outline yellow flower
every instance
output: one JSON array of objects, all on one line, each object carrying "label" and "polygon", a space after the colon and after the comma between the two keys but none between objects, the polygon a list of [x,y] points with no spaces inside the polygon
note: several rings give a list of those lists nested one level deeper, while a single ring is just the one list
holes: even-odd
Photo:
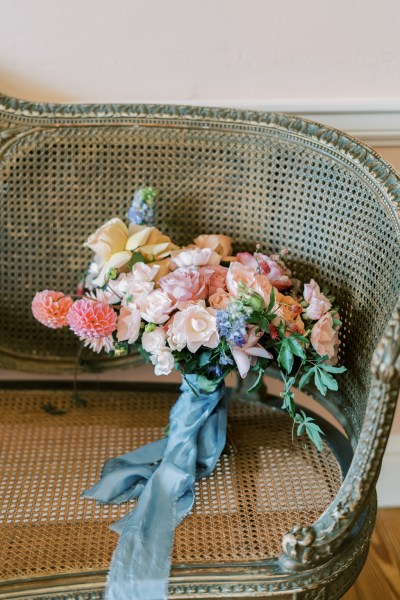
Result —
[{"label": "yellow flower", "polygon": [[126,250],[129,250],[141,253],[147,262],[154,262],[165,258],[169,256],[172,250],[179,249],[171,241],[169,237],[161,233],[157,228],[144,225],[131,224],[129,228],[129,237],[126,244]]}]

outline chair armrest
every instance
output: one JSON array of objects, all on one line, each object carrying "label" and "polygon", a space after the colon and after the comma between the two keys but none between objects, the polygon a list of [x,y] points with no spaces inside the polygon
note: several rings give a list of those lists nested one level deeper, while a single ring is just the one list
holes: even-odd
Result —
[{"label": "chair armrest", "polygon": [[383,335],[373,355],[371,366],[371,386],[362,430],[351,465],[344,481],[334,501],[314,524],[308,527],[297,526],[283,537],[283,553],[280,558],[280,564],[286,570],[302,570],[310,568],[329,559],[346,539],[374,491],[394,414],[400,385],[400,299],[399,299]]}]

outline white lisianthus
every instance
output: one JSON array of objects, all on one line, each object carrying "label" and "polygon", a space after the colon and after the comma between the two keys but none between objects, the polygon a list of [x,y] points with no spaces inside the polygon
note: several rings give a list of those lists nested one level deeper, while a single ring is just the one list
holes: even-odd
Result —
[{"label": "white lisianthus", "polygon": [[172,253],[172,257],[170,263],[170,267],[172,270],[176,268],[198,267],[202,266],[211,265],[215,266],[219,264],[221,260],[221,256],[219,255],[210,248],[205,248],[193,247]]},{"label": "white lisianthus", "polygon": [[152,354],[151,361],[155,368],[155,375],[166,375],[170,374],[174,367],[175,362],[172,352],[166,347]]},{"label": "white lisianthus", "polygon": [[144,350],[150,353],[156,353],[166,347],[166,333],[165,328],[161,326],[156,328],[150,332],[144,332],[142,336],[141,342]]},{"label": "white lisianthus", "polygon": [[138,339],[140,330],[141,318],[139,310],[133,305],[122,306],[120,312],[117,322],[117,339],[120,341],[126,341],[130,344],[132,344]]}]

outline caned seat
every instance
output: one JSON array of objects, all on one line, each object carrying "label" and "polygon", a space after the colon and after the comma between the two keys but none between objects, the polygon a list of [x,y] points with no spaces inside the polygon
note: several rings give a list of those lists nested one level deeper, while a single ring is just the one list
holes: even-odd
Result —
[{"label": "caned seat", "polygon": [[[170,597],[339,599],[356,578],[366,558],[375,517],[375,485],[393,414],[399,382],[399,218],[400,182],[395,172],[376,153],[340,132],[285,115],[164,106],[73,106],[32,104],[0,96],[1,298],[0,362],[4,367],[28,371],[73,373],[77,360],[76,339],[67,331],[47,331],[30,317],[30,299],[38,288],[74,290],[91,254],[81,247],[88,234],[110,217],[123,215],[136,188],[154,184],[158,191],[157,225],[179,244],[189,243],[197,234],[220,232],[234,237],[236,250],[253,249],[258,242],[271,253],[286,245],[292,274],[306,281],[312,276],[335,292],[344,325],[339,359],[348,367],[337,394],[323,398],[315,396],[345,430],[347,438],[327,423],[322,424],[327,434],[323,452],[291,441],[291,422],[270,395],[251,403],[235,392],[229,406],[229,441],[213,475],[197,484],[195,508],[176,530],[170,586]],[[0,394],[0,598],[45,598],[94,600],[102,598],[107,568],[118,537],[108,526],[131,508],[132,504],[100,506],[79,496],[96,481],[105,460],[160,437],[179,389],[174,385],[106,383],[80,386],[86,407],[72,403],[70,385],[32,382],[2,383]],[[78,364],[83,369],[104,369],[139,365],[139,357],[112,358],[84,354]]]}]

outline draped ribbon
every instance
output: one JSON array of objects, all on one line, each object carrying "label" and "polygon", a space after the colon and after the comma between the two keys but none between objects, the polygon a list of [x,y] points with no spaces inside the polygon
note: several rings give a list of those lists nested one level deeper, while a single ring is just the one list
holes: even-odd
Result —
[{"label": "draped ribbon", "polygon": [[223,382],[213,392],[204,392],[198,387],[196,375],[186,375],[181,386],[181,394],[171,411],[169,433],[167,438],[148,444],[122,456],[107,461],[103,469],[100,481],[82,495],[102,503],[119,503],[139,498],[135,508],[111,527],[121,535],[112,559],[106,590],[106,600],[166,600],[174,532],[176,527],[188,513],[193,505],[195,480],[209,475],[213,470],[225,445],[226,435],[227,405]]}]

